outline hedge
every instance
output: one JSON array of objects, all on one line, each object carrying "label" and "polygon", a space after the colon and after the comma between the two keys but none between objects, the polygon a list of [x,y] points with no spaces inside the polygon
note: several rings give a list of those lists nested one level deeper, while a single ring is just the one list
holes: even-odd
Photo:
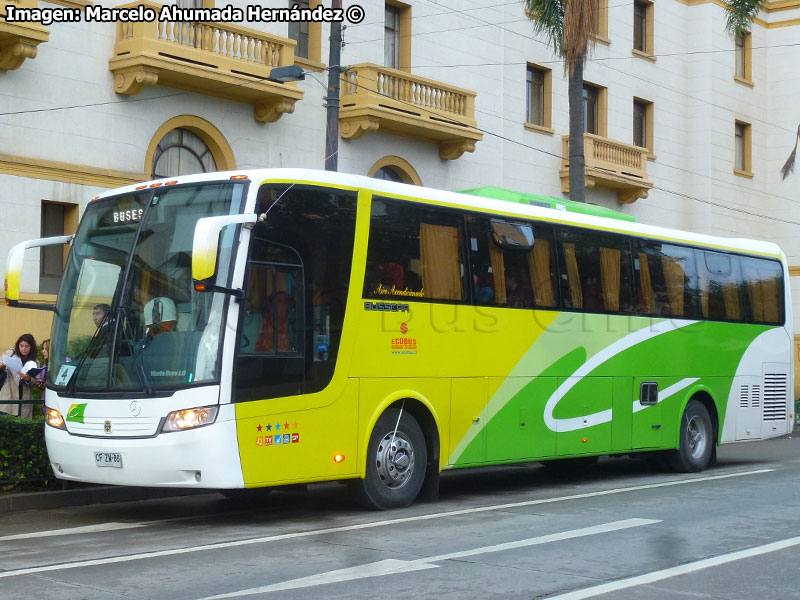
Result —
[{"label": "hedge", "polygon": [[0,491],[8,491],[21,488],[26,489],[36,488],[41,489],[51,486],[56,481],[49,463],[44,437],[44,424],[42,420],[30,420],[8,415],[0,415]]}]

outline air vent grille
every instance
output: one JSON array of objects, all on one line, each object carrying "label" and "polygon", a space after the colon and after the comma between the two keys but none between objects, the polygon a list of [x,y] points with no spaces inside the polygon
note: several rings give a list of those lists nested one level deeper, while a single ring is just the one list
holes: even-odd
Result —
[{"label": "air vent grille", "polygon": [[763,417],[764,421],[781,421],[787,419],[787,404],[788,378],[787,374],[768,374],[764,374],[764,384]]}]

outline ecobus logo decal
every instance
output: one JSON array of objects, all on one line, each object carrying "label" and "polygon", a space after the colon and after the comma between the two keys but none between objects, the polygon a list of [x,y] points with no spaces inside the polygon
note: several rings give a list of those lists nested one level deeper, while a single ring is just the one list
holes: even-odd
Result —
[{"label": "ecobus logo decal", "polygon": [[364,303],[364,310],[369,311],[396,312],[410,312],[409,305],[410,304],[382,302],[372,302],[368,301]]}]

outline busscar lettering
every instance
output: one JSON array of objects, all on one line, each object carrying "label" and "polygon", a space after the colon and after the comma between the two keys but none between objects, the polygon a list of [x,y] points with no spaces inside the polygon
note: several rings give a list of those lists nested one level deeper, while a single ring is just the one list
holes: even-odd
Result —
[{"label": "busscar lettering", "polygon": [[409,305],[407,304],[380,302],[374,302],[366,301],[363,308],[367,311],[398,312],[410,312]]},{"label": "busscar lettering", "polygon": [[81,11],[77,8],[64,8],[60,7],[50,8],[19,8],[7,3],[5,7],[6,13],[5,21],[9,23],[32,22],[37,22],[44,26],[48,26],[54,23],[69,22],[81,22]]}]

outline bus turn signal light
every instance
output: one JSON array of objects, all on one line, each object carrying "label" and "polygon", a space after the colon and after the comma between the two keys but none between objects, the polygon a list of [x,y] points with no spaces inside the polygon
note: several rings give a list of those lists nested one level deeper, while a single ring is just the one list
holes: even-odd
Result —
[{"label": "bus turn signal light", "polygon": [[338,464],[344,462],[345,458],[344,454],[338,453],[334,455],[334,462]]}]

